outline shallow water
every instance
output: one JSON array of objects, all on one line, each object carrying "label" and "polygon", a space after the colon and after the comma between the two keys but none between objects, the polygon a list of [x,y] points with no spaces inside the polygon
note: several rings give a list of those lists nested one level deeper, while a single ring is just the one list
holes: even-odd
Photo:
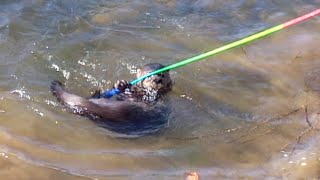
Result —
[{"label": "shallow water", "polygon": [[0,176],[12,179],[182,179],[184,172],[197,171],[203,179],[259,179],[263,178],[282,179],[319,178],[320,163],[319,122],[320,62],[320,16],[237,49],[232,50],[170,72],[175,83],[173,92],[168,95],[172,111],[167,127],[153,135],[132,139],[118,138],[84,118],[65,112],[48,90],[51,81],[55,79],[62,80],[70,91],[87,97],[98,88],[107,89],[118,79],[133,80],[136,67],[151,62],[170,64],[281,23],[320,7],[320,0],[247,1],[241,0],[234,1],[184,0],[127,1],[121,0],[64,1],[60,0],[5,0],[0,3]]}]

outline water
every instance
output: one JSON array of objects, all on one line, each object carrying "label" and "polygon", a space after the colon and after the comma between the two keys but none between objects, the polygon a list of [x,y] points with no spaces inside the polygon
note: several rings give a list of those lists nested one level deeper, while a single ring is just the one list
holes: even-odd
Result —
[{"label": "water", "polygon": [[[182,179],[184,172],[197,171],[203,179],[256,179],[267,178],[278,179],[319,178],[319,129],[320,55],[320,21],[318,17],[237,49],[232,50],[170,72],[175,83],[173,92],[167,95],[173,110],[167,127],[155,134],[135,139],[114,138],[87,119],[65,112],[48,90],[51,80],[62,80],[70,91],[87,97],[97,89],[107,89],[118,79],[133,80],[136,67],[151,62],[170,64],[220,46],[226,43],[281,23],[320,7],[320,0],[246,1],[171,0],[161,1],[116,1],[94,0],[90,1],[34,0],[20,0],[10,1],[2,0],[0,5],[0,163],[1,167],[0,176],[9,179]],[[308,115],[306,119],[306,106]]]}]

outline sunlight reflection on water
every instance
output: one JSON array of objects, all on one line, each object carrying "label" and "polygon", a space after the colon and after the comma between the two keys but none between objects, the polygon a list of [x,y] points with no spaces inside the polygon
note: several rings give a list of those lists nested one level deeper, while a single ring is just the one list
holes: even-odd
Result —
[{"label": "sunlight reflection on water", "polygon": [[[319,161],[318,143],[319,113],[320,56],[318,48],[320,40],[319,17],[250,44],[184,67],[171,71],[175,89],[167,96],[172,112],[166,127],[152,135],[138,138],[110,137],[110,133],[84,118],[71,114],[63,109],[49,91],[50,81],[57,79],[62,81],[71,92],[87,97],[98,89],[109,89],[117,79],[133,80],[139,66],[151,62],[157,62],[167,65],[209,50],[301,15],[320,6],[320,0],[299,1],[211,1],[207,0],[193,1],[172,0],[147,2],[142,0],[132,2],[95,0],[91,1],[65,1],[22,0],[0,2],[0,138],[0,167],[16,167],[0,172],[0,176],[12,178],[59,179],[103,178],[126,179],[139,179],[147,177],[151,179],[181,179],[185,172],[196,170],[203,179],[255,179],[263,177],[296,179],[305,177],[318,178]],[[307,106],[308,117],[304,112]]]}]

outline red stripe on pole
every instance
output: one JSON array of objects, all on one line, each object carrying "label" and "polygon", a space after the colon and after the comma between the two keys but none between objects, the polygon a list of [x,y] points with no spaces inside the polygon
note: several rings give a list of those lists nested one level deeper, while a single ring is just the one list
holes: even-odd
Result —
[{"label": "red stripe on pole", "polygon": [[130,82],[133,85],[152,75],[156,74],[173,69],[198,61],[202,60],[208,57],[236,47],[245,44],[263,37],[266,36],[290,26],[311,18],[320,14],[320,9],[318,9],[314,11],[289,21],[265,30],[236,41],[228,44],[216,49],[207,52],[190,58],[170,65],[157,70],[150,73]]},{"label": "red stripe on pole", "polygon": [[289,21],[283,24],[284,25],[284,29],[285,28],[298,23],[307,19],[311,18],[320,14],[320,9],[318,9],[314,11],[305,15],[299,17]]}]

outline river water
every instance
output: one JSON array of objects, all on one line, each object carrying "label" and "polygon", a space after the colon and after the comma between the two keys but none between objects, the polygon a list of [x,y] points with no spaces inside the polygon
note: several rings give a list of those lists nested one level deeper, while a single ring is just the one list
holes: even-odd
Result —
[{"label": "river water", "polygon": [[67,0],[1,0],[0,5],[0,172],[0,177],[8,179],[183,179],[184,173],[196,170],[202,179],[297,179],[302,178],[317,179],[320,175],[320,140],[319,136],[320,88],[320,16],[244,46],[170,72],[175,83],[173,90],[168,96],[172,113],[166,127],[154,134],[138,138],[118,138],[84,118],[71,114],[63,109],[49,91],[50,81],[57,79],[63,81],[70,91],[87,97],[97,89],[107,89],[118,79],[134,80],[136,68],[146,63],[157,62],[167,65],[198,54],[281,23],[320,7],[320,0],[296,0],[268,1],[246,0],[156,0],[152,1],[142,0],[129,1],[123,0]]}]

